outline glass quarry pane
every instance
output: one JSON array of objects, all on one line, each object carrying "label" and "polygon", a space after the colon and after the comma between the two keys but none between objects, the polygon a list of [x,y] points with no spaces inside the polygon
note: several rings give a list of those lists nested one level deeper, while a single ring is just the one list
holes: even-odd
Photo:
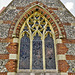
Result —
[{"label": "glass quarry pane", "polygon": [[33,49],[32,56],[33,54],[32,59],[32,69],[43,69],[43,63],[42,50],[42,43],[41,39],[38,35],[37,33],[35,37],[34,38],[33,43],[33,47],[32,51]]},{"label": "glass quarry pane", "polygon": [[51,31],[50,28],[51,27],[47,27],[46,31]]},{"label": "glass quarry pane", "polygon": [[24,37],[21,38],[20,48],[20,52],[19,65],[19,69],[30,69],[30,40],[25,33]]},{"label": "glass quarry pane", "polygon": [[40,16],[40,21],[43,20],[42,16],[41,18]]},{"label": "glass quarry pane", "polygon": [[55,58],[54,46],[54,42],[52,38],[53,37],[50,37],[49,33],[45,40],[45,57],[46,69],[56,69]]},{"label": "glass quarry pane", "polygon": [[28,31],[28,29],[26,25],[23,30],[24,31]]},{"label": "glass quarry pane", "polygon": [[34,17],[37,19],[40,17],[37,15]]}]

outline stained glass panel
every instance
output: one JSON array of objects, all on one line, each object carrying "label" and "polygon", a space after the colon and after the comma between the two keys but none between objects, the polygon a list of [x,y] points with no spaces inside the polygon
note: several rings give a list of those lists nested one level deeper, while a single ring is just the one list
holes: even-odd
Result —
[{"label": "stained glass panel", "polygon": [[29,69],[30,67],[30,40],[27,36],[26,33],[21,39],[20,48],[20,52],[19,65],[19,69]]},{"label": "stained glass panel", "polygon": [[46,69],[56,69],[55,61],[55,57],[54,46],[54,42],[52,38],[53,37],[50,37],[49,33],[45,40],[45,57]]},{"label": "stained glass panel", "polygon": [[42,51],[42,43],[41,39],[38,35],[37,33],[35,37],[34,36],[33,45],[33,50],[32,48],[33,52],[32,53],[33,55],[32,58],[33,56],[32,61],[32,69],[43,69],[43,64]]},{"label": "stained glass panel", "polygon": [[[53,38],[48,34],[46,38],[46,36],[44,37],[45,39],[44,41],[43,38],[40,37],[44,36],[44,33],[48,33],[50,32],[52,36],[53,31],[52,33],[52,29],[53,30],[50,25],[49,21],[47,21],[46,17],[48,16],[46,15],[43,16],[42,13],[44,12],[38,13],[40,12],[32,12],[32,13],[31,17],[29,14],[28,17],[29,17],[25,22],[22,28],[20,34],[21,32],[20,38],[21,36],[22,37],[21,40],[20,41],[20,50],[19,65],[19,69],[30,69],[35,70],[39,69],[37,70],[42,69],[42,70],[44,69],[48,69],[46,70],[51,69],[56,69],[55,58],[54,43]],[[24,35],[23,38],[22,36],[22,34]],[[35,10],[38,11],[38,9]],[[44,46],[44,48],[41,47]],[[42,67],[45,66],[47,67]],[[28,36],[27,34],[28,32]],[[33,52],[30,52],[31,51]]]}]

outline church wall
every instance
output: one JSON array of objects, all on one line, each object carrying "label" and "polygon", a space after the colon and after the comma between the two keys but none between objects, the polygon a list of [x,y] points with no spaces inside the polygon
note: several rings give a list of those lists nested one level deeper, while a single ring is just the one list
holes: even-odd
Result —
[{"label": "church wall", "polygon": [[[0,16],[0,75],[15,75],[15,74],[17,71],[17,62],[18,46],[18,42],[17,37],[15,38],[12,37],[13,32],[14,28],[14,27],[16,24],[16,23],[20,17],[24,12],[26,10],[24,10],[27,5],[32,2],[37,1],[35,0],[14,0],[6,9]],[[58,71],[59,75],[74,75],[75,73],[75,19],[62,4],[59,0],[41,0],[43,1],[37,0],[44,4],[48,6],[46,7],[50,7],[48,9],[52,10],[58,17],[62,23],[64,27],[65,32],[63,32],[63,36],[66,31],[66,38],[57,38],[58,40],[56,43],[58,59]]]}]

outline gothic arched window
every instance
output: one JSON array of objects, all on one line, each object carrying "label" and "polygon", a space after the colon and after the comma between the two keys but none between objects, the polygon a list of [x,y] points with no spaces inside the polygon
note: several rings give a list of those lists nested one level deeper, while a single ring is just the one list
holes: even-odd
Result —
[{"label": "gothic arched window", "polygon": [[43,62],[42,49],[42,41],[38,34],[37,33],[35,37],[34,38],[33,43],[32,47],[33,45],[32,51],[33,49],[32,54],[33,57],[32,58],[32,69],[43,69]]},{"label": "gothic arched window", "polygon": [[34,12],[31,16],[29,16],[23,25],[20,31],[20,37],[19,52],[19,63],[18,67],[19,65],[19,70],[31,70],[29,71],[34,70],[45,70],[56,69],[55,58],[54,42],[53,35],[53,30],[50,23],[49,22],[42,14],[38,12]]},{"label": "gothic arched window", "polygon": [[[50,37],[49,33],[45,39],[45,57],[46,69],[55,69],[55,59],[54,46],[54,42],[52,38],[53,37]],[[51,64],[51,65],[50,66],[50,64]]]},{"label": "gothic arched window", "polygon": [[23,34],[25,35],[21,38],[20,49],[20,62],[19,60],[20,64],[19,62],[19,68],[22,69],[30,69],[30,40],[27,36],[27,34]]}]

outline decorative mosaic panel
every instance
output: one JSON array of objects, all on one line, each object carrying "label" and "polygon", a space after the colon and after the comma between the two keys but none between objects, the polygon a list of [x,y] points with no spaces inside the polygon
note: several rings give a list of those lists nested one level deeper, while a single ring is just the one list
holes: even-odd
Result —
[{"label": "decorative mosaic panel", "polygon": [[33,47],[32,51],[33,49],[32,54],[33,55],[32,62],[32,69],[43,69],[43,63],[42,50],[42,42],[39,36],[38,35],[37,33],[35,37],[34,38],[33,43]]},{"label": "decorative mosaic panel", "polygon": [[50,37],[49,33],[45,40],[45,57],[46,69],[56,69],[55,61],[55,57],[54,46],[54,42],[52,38],[53,37]]},{"label": "decorative mosaic panel", "polygon": [[19,65],[19,69],[29,69],[30,67],[30,40],[27,36],[26,34],[21,38],[20,49],[20,54]]},{"label": "decorative mosaic panel", "polygon": [[72,72],[75,73],[75,60],[66,60],[68,63],[70,67],[68,70],[68,72]]},{"label": "decorative mosaic panel", "polygon": [[8,54],[8,50],[7,52],[6,47],[10,44],[8,43],[0,43],[0,54]]},{"label": "decorative mosaic panel", "polygon": [[7,72],[7,70],[5,66],[8,61],[8,59],[2,59],[4,60],[0,59],[0,72]]},{"label": "decorative mosaic panel", "polygon": [[66,44],[68,43],[64,44],[67,46],[68,50],[66,54],[71,55],[75,55],[75,44]]}]

